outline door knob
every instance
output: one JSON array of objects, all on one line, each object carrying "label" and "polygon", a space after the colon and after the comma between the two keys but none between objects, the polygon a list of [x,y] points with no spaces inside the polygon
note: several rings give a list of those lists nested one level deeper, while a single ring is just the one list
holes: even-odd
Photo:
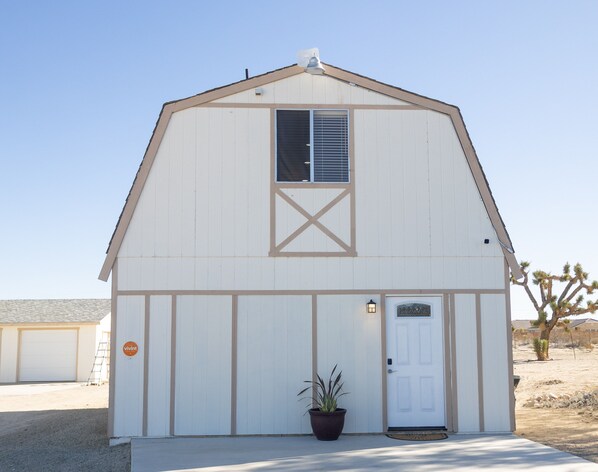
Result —
[{"label": "door knob", "polygon": [[391,368],[387,369],[387,373],[390,374],[396,372],[396,370],[390,369]]}]

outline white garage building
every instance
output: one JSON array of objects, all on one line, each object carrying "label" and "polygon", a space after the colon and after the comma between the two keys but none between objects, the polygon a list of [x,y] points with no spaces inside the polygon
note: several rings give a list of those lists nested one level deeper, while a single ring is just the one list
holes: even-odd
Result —
[{"label": "white garage building", "polygon": [[[102,341],[108,342],[110,331],[110,300],[100,299],[82,299],[78,300],[0,300],[0,383],[51,381],[87,381],[94,363],[98,345]],[[107,369],[104,365],[100,376],[107,378]]]}]

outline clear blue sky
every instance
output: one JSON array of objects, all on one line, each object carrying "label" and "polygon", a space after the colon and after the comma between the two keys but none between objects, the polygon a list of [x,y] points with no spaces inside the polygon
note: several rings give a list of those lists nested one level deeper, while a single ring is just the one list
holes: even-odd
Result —
[{"label": "clear blue sky", "polygon": [[[598,1],[348,1],[203,1],[96,1],[0,1],[0,298],[68,298],[109,297],[109,284],[97,280],[106,248],[163,103],[243,79],[246,66],[254,76],[295,62],[297,50],[319,46],[323,61],[405,89],[459,106],[520,259],[531,260],[534,266],[557,272],[565,261],[580,262],[598,279],[598,222],[596,206],[598,191]],[[533,314],[520,289],[513,288],[513,317]]]}]

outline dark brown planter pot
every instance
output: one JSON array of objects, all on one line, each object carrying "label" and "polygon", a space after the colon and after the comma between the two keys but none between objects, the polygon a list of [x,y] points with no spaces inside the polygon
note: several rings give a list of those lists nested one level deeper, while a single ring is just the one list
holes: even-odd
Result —
[{"label": "dark brown planter pot", "polygon": [[319,409],[310,409],[309,411],[312,429],[317,439],[323,441],[328,441],[337,440],[343,430],[346,411],[346,409],[337,409],[336,411],[328,413],[320,411]]}]

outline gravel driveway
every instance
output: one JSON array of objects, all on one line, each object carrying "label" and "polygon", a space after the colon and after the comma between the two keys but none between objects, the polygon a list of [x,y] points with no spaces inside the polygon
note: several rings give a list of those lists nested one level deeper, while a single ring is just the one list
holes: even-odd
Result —
[{"label": "gravel driveway", "polygon": [[107,431],[107,408],[108,386],[83,386],[73,383],[55,384],[0,385],[0,471],[113,471],[117,472],[130,470],[130,445],[108,447]]}]

